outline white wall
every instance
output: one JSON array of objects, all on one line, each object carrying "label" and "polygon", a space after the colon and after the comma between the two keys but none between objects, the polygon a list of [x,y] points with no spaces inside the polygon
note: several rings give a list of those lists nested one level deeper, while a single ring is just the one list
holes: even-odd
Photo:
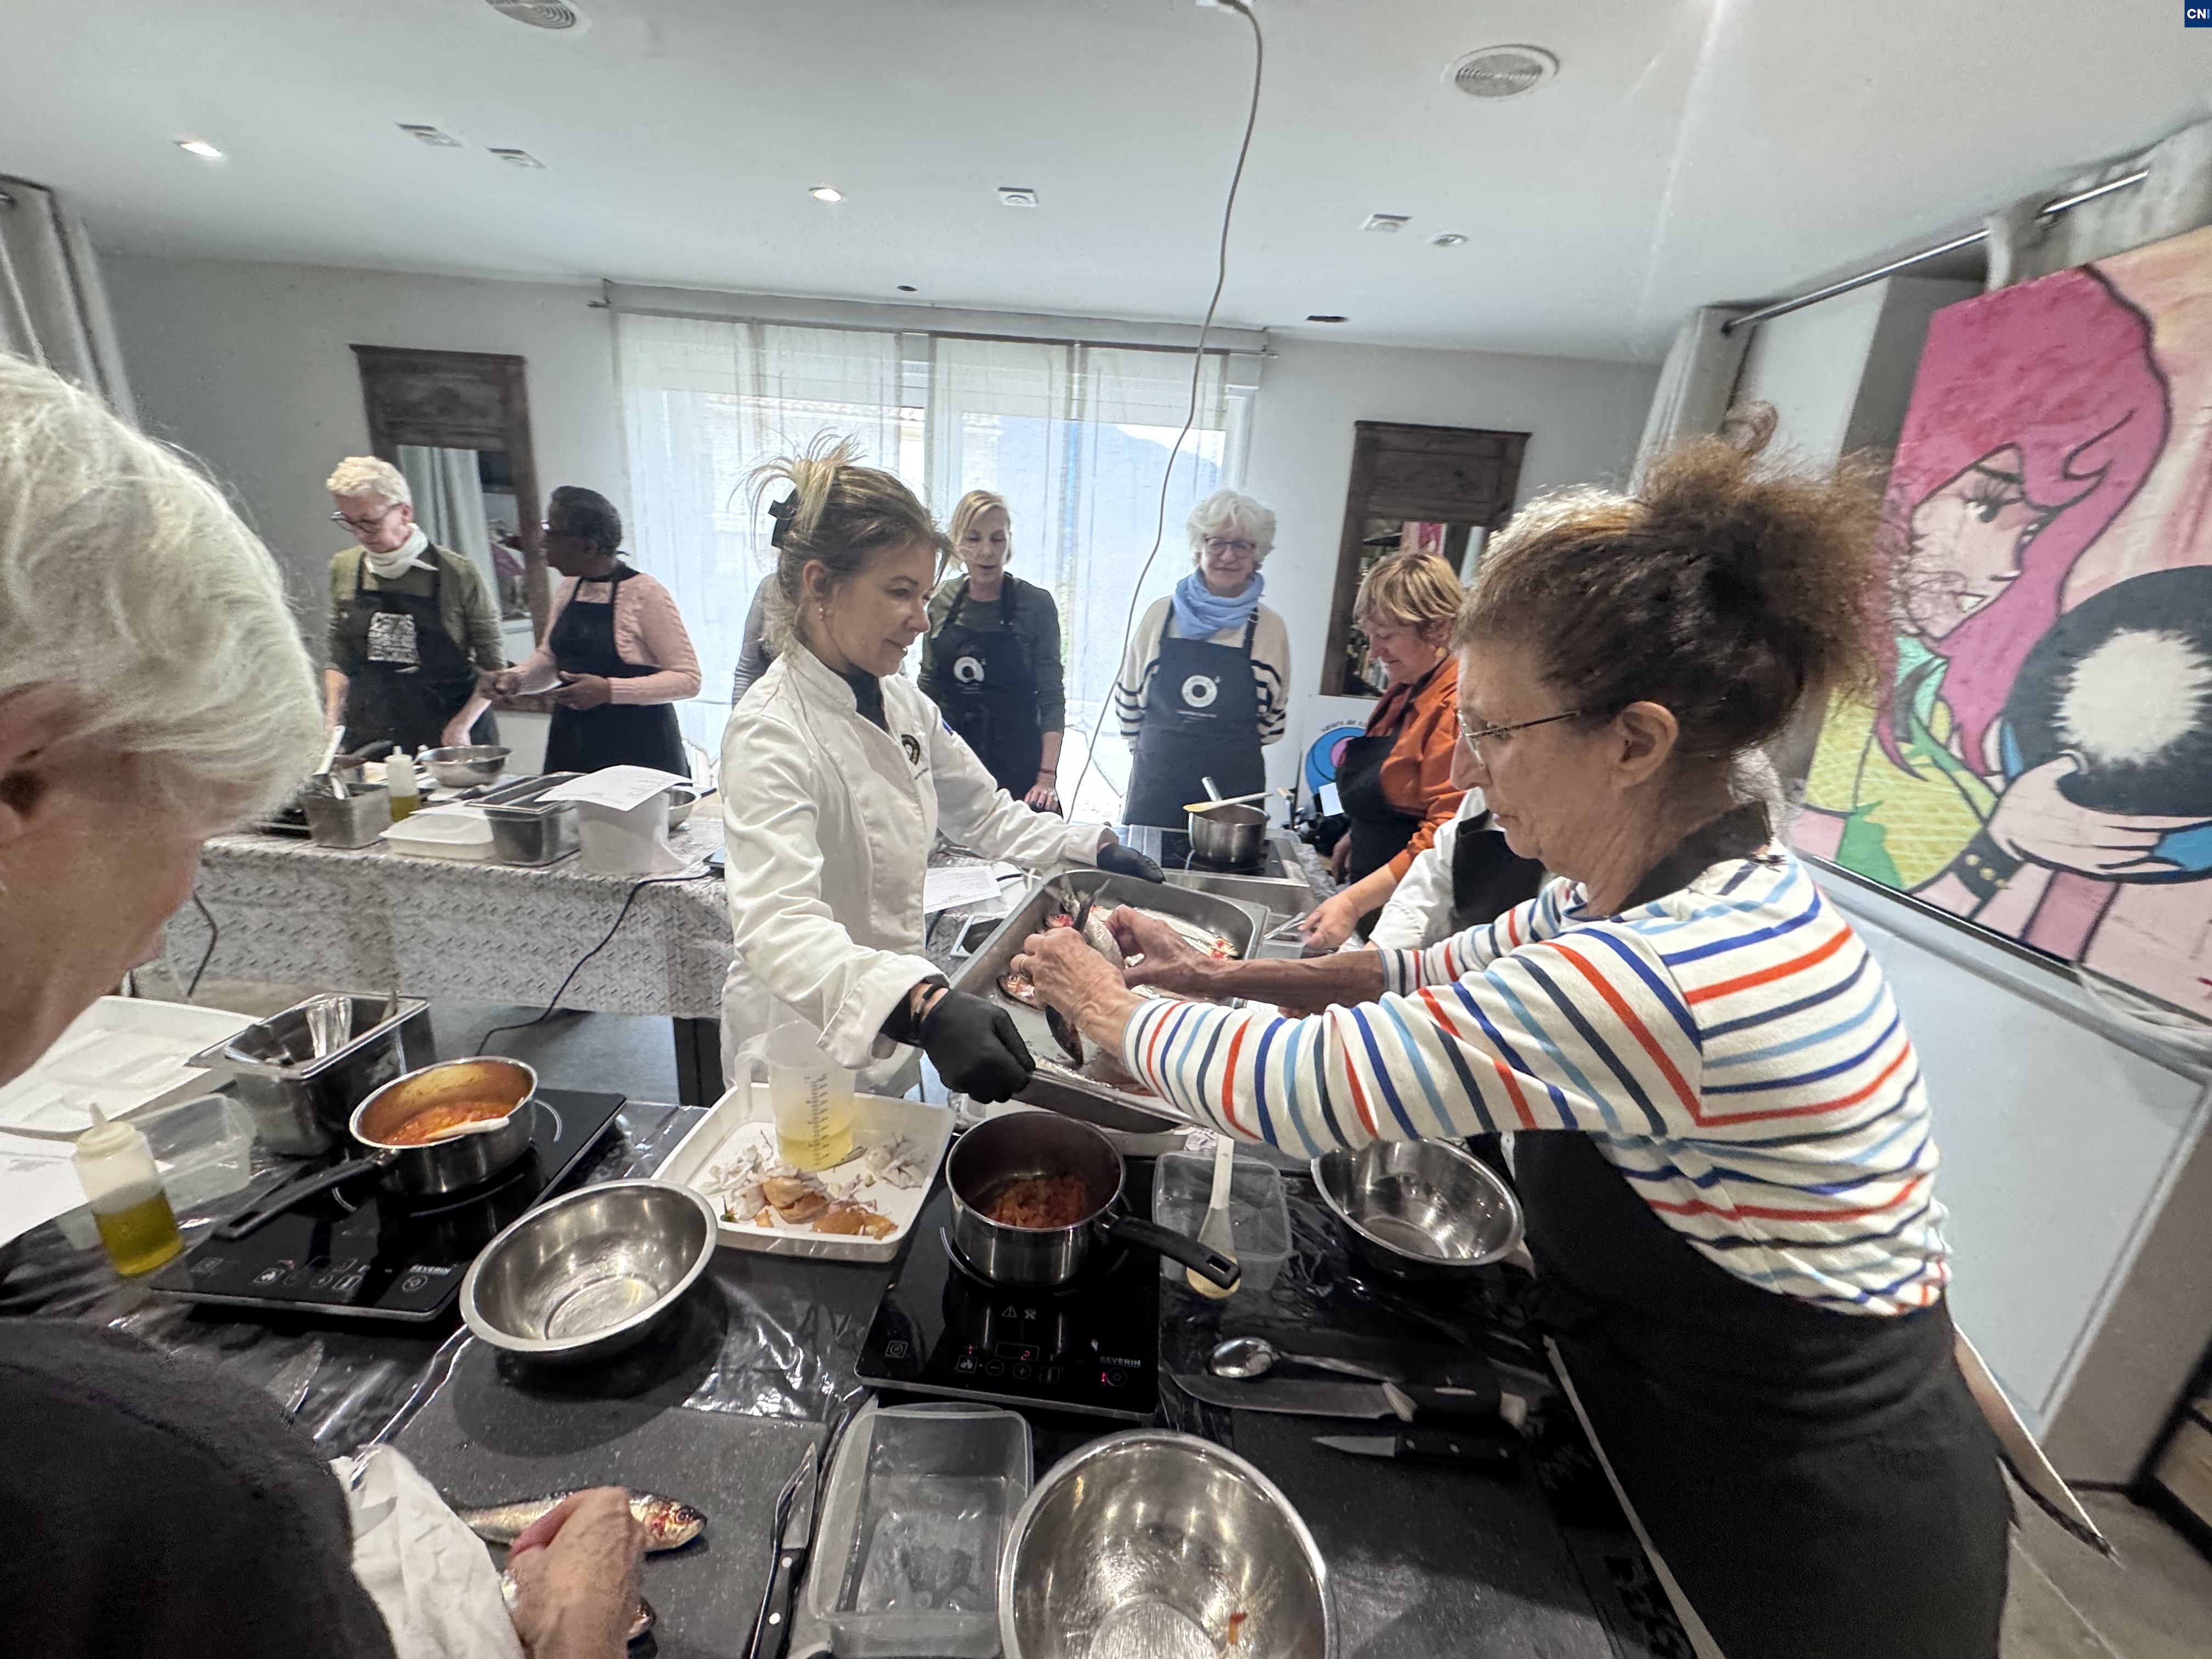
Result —
[{"label": "white wall", "polygon": [[1340,719],[1364,719],[1371,702],[1316,696],[1348,490],[1354,422],[1373,420],[1528,432],[1518,499],[1567,483],[1622,480],[1629,469],[1656,380],[1656,367],[1546,357],[1424,350],[1284,339],[1266,364],[1257,399],[1244,488],[1278,513],[1278,541],[1267,565],[1267,601],[1285,618],[1294,655],[1291,730],[1268,756],[1271,783],[1290,782],[1309,734]]},{"label": "white wall", "polygon": [[322,626],[330,554],[348,543],[321,483],[338,458],[368,452],[367,423],[352,343],[515,354],[525,356],[535,459],[543,489],[569,482],[598,489],[627,508],[627,482],[615,392],[611,314],[589,307],[597,287],[483,281],[274,264],[107,256],[102,264],[143,421],[150,431],[198,455],[232,492],[246,516],[278,556],[312,636]]}]

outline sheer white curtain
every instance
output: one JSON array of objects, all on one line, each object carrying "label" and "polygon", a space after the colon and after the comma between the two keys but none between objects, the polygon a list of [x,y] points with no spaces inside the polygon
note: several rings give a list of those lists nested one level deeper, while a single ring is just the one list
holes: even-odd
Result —
[{"label": "sheer white curtain", "polygon": [[746,613],[757,583],[772,568],[769,517],[753,501],[746,477],[760,463],[799,450],[823,430],[857,438],[869,464],[896,472],[919,491],[925,489],[921,406],[906,399],[904,356],[896,334],[624,313],[617,317],[618,367],[634,509],[630,542],[639,562],[668,586],[680,606],[702,665],[702,695],[678,707],[685,738],[717,753]]},{"label": "sheer white curtain", "polygon": [[135,408],[96,258],[81,225],[50,190],[26,180],[0,175],[0,349],[47,367],[102,398],[119,417],[136,424]]},{"label": "sheer white curtain", "polygon": [[430,540],[468,558],[477,566],[489,592],[496,597],[501,589],[491,550],[489,525],[481,484],[478,458],[476,451],[400,445],[398,463],[413,493],[415,518]]}]

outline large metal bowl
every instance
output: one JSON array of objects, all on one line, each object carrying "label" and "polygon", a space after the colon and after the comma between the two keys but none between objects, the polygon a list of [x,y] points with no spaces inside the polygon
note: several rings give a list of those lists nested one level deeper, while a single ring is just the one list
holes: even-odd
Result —
[{"label": "large metal bowl", "polygon": [[1347,1228],[1354,1253],[1378,1270],[1401,1279],[1433,1279],[1455,1276],[1498,1261],[1520,1244],[1524,1223],[1513,1192],[1492,1170],[1463,1149],[1447,1141],[1376,1141],[1355,1152],[1331,1152],[1311,1160],[1311,1176],[1326,1205]]},{"label": "large metal bowl", "polygon": [[642,1340],[704,1272],[716,1247],[718,1216],[710,1200],[686,1187],[660,1182],[631,1181],[586,1187],[552,1200],[511,1224],[476,1258],[464,1280],[460,1298],[463,1317],[473,1334],[495,1347],[544,1364],[579,1364],[613,1356]]},{"label": "large metal bowl", "polygon": [[420,756],[437,785],[450,788],[467,788],[490,782],[501,775],[512,750],[505,747],[489,744],[470,744],[424,750]]},{"label": "large metal bowl", "polygon": [[706,792],[693,784],[671,785],[669,791],[669,827],[672,831],[680,827],[690,816],[694,808]]},{"label": "large metal bowl", "polygon": [[1205,1439],[1163,1431],[1139,1430],[1106,1437],[1060,1462],[1033,1491],[1013,1522],[999,1572],[999,1619],[1005,1659],[1138,1659],[1139,1656],[1248,1654],[1269,1659],[1334,1659],[1337,1638],[1324,1561],[1303,1521],[1278,1489],[1251,1464]]}]

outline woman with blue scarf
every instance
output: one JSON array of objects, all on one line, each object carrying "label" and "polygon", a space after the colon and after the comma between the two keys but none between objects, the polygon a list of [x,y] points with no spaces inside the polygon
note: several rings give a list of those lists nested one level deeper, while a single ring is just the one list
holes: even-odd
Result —
[{"label": "woman with blue scarf", "polygon": [[1274,543],[1275,514],[1248,496],[1224,489],[1200,502],[1186,521],[1194,568],[1170,594],[1150,606],[1133,631],[1114,692],[1114,709],[1133,754],[1122,820],[1182,830],[1187,825],[1186,804],[1206,797],[1202,780],[1211,775],[1224,797],[1249,793],[1266,787],[1261,749],[1283,737],[1291,660],[1287,631],[1279,615],[1260,602],[1265,582],[1259,568]]}]

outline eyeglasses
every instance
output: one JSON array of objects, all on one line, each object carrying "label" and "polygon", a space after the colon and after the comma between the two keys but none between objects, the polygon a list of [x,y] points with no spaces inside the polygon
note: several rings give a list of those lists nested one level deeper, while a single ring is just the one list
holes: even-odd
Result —
[{"label": "eyeglasses", "polygon": [[365,519],[352,518],[341,512],[334,511],[331,515],[331,521],[343,524],[353,530],[364,532],[375,530],[402,503],[393,502],[377,513]]},{"label": "eyeglasses", "polygon": [[1240,556],[1250,555],[1257,551],[1256,543],[1246,539],[1210,537],[1204,539],[1202,545],[1205,551],[1211,554],[1231,554]]},{"label": "eyeglasses", "polygon": [[1483,740],[1554,722],[1582,717],[1583,711],[1565,712],[1525,721],[1471,726],[1463,711],[1458,714],[1458,723],[1461,734],[1480,763],[1486,767],[1488,763],[1482,749]]}]

